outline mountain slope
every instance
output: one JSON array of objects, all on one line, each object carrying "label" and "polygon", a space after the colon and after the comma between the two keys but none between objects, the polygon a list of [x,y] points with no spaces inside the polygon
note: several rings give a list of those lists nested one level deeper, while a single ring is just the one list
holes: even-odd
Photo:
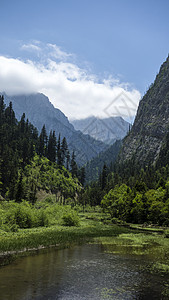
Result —
[{"label": "mountain slope", "polygon": [[71,122],[76,130],[80,130],[83,134],[88,134],[92,137],[97,140],[99,140],[107,144],[111,145],[117,140],[122,139],[125,137],[129,130],[130,124],[127,122],[121,117],[112,117],[104,119],[98,118],[93,116],[85,119],[71,121]]},{"label": "mountain slope", "polygon": [[134,124],[129,135],[125,138],[120,156],[120,161],[124,161],[129,160],[134,158],[135,162],[143,166],[153,163],[157,160],[163,141],[166,135],[169,128],[169,56],[161,67],[159,73],[156,77],[156,79],[140,102]]},{"label": "mountain slope", "polygon": [[86,179],[86,183],[88,183],[90,182],[98,179],[105,163],[108,167],[116,161],[118,155],[121,148],[122,142],[121,140],[118,140],[105,151],[100,153],[94,158],[86,164],[85,169]]},{"label": "mountain slope", "polygon": [[50,130],[56,130],[56,137],[60,133],[62,138],[66,137],[68,144],[69,148],[71,151],[75,150],[76,156],[76,160],[79,165],[83,165],[89,160],[96,156],[107,147],[104,143],[95,140],[88,135],[83,135],[80,131],[76,131],[73,126],[68,120],[66,116],[58,109],[53,106],[45,95],[38,93],[36,94],[25,95],[15,96],[10,96],[4,95],[5,103],[8,105],[10,101],[12,101],[14,110],[17,118],[19,121],[23,112],[33,125],[37,127],[39,131],[41,130],[44,124],[45,124],[48,134]]},{"label": "mountain slope", "polygon": [[55,129],[50,127],[52,126],[56,126],[57,124],[58,131],[64,126],[63,130],[66,131],[68,127],[70,130],[74,131],[73,127],[69,122],[66,116],[58,109],[53,106],[45,95],[40,93],[35,94],[25,95],[13,96],[9,97],[11,96],[4,95],[4,99],[6,104],[8,105],[11,100],[12,102],[16,117],[19,120],[24,112],[29,119],[31,123],[36,123],[36,126],[39,131],[41,130],[43,125],[44,123],[48,132],[52,129],[54,130]]}]

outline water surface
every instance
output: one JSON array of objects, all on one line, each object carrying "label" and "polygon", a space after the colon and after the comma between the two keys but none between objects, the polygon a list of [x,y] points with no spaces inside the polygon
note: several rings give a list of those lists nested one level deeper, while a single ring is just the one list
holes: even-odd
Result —
[{"label": "water surface", "polygon": [[154,299],[169,299],[165,294],[169,281],[167,276],[151,273],[151,262],[142,256],[131,255],[111,254],[105,253],[102,245],[86,245],[82,246],[76,246],[70,249],[59,250],[53,249],[41,254],[18,259],[13,264],[0,268],[0,299],[5,300],[29,300],[33,299],[40,300],[77,300],[122,299],[130,300],[131,299],[147,300]]}]

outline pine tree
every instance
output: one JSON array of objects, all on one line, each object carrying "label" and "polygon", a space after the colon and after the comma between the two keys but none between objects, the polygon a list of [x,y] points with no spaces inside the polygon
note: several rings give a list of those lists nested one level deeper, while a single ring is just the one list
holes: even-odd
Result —
[{"label": "pine tree", "polygon": [[78,178],[81,184],[84,186],[85,180],[85,169],[83,166],[78,172]]},{"label": "pine tree", "polygon": [[77,177],[78,173],[78,169],[75,159],[75,154],[73,150],[72,154],[70,166],[71,167],[70,172],[71,172],[73,177]]},{"label": "pine tree", "polygon": [[60,168],[63,164],[62,153],[61,146],[60,137],[60,133],[59,135],[57,145],[57,163]]},{"label": "pine tree", "polygon": [[41,156],[46,156],[47,152],[47,137],[46,128],[44,124],[40,134],[38,142],[38,154]]},{"label": "pine tree", "polygon": [[63,166],[65,164],[65,160],[67,155],[68,147],[67,142],[65,137],[64,137],[61,144],[61,148],[62,162]]},{"label": "pine tree", "polygon": [[4,113],[5,109],[4,96],[0,96],[0,121],[1,119],[1,118]]},{"label": "pine tree", "polygon": [[22,199],[24,199],[24,195],[25,197],[24,192],[23,177],[23,176],[22,172],[16,185],[16,187],[15,198],[16,202],[21,202]]},{"label": "pine tree", "polygon": [[5,110],[5,116],[7,123],[13,127],[15,124],[16,123],[15,114],[12,107],[12,102],[10,102],[9,105]]},{"label": "pine tree", "polygon": [[101,175],[101,189],[103,190],[106,186],[107,178],[108,174],[108,170],[106,164],[104,164]]},{"label": "pine tree", "polygon": [[66,157],[66,169],[69,170],[70,158],[70,154],[69,150],[67,150]]},{"label": "pine tree", "polygon": [[57,143],[55,133],[55,131],[51,132],[53,131],[51,130],[49,135],[48,148],[47,152],[47,156],[50,161],[55,162],[56,160],[56,147]]},{"label": "pine tree", "polygon": [[25,130],[25,113],[23,113],[21,119],[19,123],[20,125],[20,130],[21,134],[24,134]]},{"label": "pine tree", "polygon": [[22,153],[23,165],[24,165],[29,162],[29,142],[27,138],[24,138],[22,141]]}]

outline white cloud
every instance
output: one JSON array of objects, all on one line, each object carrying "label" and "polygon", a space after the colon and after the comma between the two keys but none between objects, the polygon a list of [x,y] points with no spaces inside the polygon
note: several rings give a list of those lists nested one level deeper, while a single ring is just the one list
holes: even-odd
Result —
[{"label": "white cloud", "polygon": [[33,51],[34,53],[34,51],[38,52],[41,51],[41,48],[38,46],[34,44],[24,44],[23,46],[22,44],[21,50],[24,50],[32,52]]},{"label": "white cloud", "polygon": [[112,78],[105,79],[101,82],[97,80],[96,76],[90,75],[87,71],[80,68],[74,63],[64,61],[65,57],[71,57],[54,45],[50,46],[48,44],[48,48],[52,48],[61,61],[58,62],[51,58],[46,60],[44,64],[28,60],[30,61],[25,61],[14,58],[8,58],[0,55],[0,91],[5,92],[10,95],[29,93],[41,92],[47,95],[54,106],[60,109],[70,118],[83,118],[91,115],[95,115],[101,117],[107,117],[113,115],[120,115],[131,121],[135,115],[141,95],[139,91],[135,89],[129,89],[129,85],[121,83],[119,81]]},{"label": "white cloud", "polygon": [[54,44],[47,44],[48,47],[51,52],[50,53],[51,56],[54,56],[52,57],[60,60],[64,60],[72,56],[72,54],[66,52],[61,50],[61,48]]}]

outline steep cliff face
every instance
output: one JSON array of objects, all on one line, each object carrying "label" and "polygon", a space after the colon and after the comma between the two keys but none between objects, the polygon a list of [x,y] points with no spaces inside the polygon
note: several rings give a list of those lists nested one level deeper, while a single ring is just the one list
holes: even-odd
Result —
[{"label": "steep cliff face", "polygon": [[140,102],[134,124],[130,133],[124,140],[124,141],[120,156],[120,160],[123,161],[131,159],[133,157],[135,157],[135,161],[140,163],[142,165],[146,165],[150,163],[154,163],[156,160],[160,151],[162,143],[166,134],[169,129],[169,56],[161,67],[159,73],[156,77],[156,79]]},{"label": "steep cliff face", "polygon": [[48,134],[51,130],[55,130],[57,136],[61,133],[61,138],[66,137],[70,151],[74,150],[76,155],[76,160],[79,165],[83,165],[89,160],[98,155],[101,151],[106,150],[108,146],[101,142],[94,139],[88,135],[75,130],[73,126],[69,121],[65,115],[58,109],[53,106],[47,97],[43,94],[38,93],[36,94],[25,95],[15,96],[9,96],[5,95],[4,99],[7,106],[11,100],[12,101],[14,110],[17,118],[19,121],[23,113],[24,113],[29,120],[40,132],[44,124],[45,124]]}]

